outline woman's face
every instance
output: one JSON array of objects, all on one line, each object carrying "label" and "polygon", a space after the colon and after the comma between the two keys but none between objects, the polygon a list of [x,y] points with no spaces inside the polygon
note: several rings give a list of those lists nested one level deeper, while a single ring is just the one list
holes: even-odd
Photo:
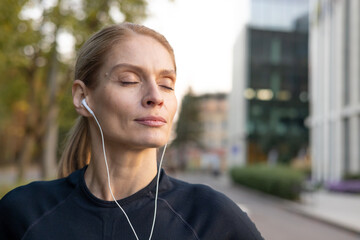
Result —
[{"label": "woman's face", "polygon": [[138,34],[134,34],[125,41],[120,44],[115,45],[107,57],[99,72],[98,84],[94,90],[90,90],[88,100],[103,129],[105,140],[108,144],[114,144],[133,149],[139,149],[153,147],[159,147],[167,143],[170,133],[173,120],[177,107],[177,100],[175,96],[174,90],[176,78],[175,67],[171,56],[167,50],[156,40],[150,37]]}]

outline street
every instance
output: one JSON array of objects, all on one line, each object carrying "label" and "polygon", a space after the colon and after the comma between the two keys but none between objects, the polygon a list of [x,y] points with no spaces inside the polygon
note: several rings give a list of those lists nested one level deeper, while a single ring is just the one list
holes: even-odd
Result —
[{"label": "street", "polygon": [[208,185],[225,194],[241,207],[245,211],[246,211],[255,224],[265,240],[351,240],[359,240],[360,236],[354,233],[329,225],[325,223],[302,216],[287,210],[282,206],[282,202],[275,198],[271,197],[266,197],[266,195],[238,186],[234,186],[228,178],[224,175],[216,178],[209,174],[182,173],[172,175],[178,178],[193,183],[200,183]]}]

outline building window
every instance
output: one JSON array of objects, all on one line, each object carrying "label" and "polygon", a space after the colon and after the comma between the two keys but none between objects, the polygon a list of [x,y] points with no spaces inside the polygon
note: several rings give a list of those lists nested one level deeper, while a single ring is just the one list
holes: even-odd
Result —
[{"label": "building window", "polygon": [[[360,76],[360,47],[358,47],[358,61],[359,65],[357,69],[358,69],[357,74],[357,78],[359,82],[360,80],[359,81]],[[358,24],[358,36],[360,36],[360,24]],[[358,41],[357,45],[360,45],[360,38],[358,38],[359,42]],[[360,84],[358,84],[359,88],[358,92],[360,92]],[[358,97],[358,101],[360,105],[360,97]],[[360,4],[358,5],[359,7],[358,12],[360,12]],[[360,143],[360,139],[359,137],[359,141]],[[360,162],[360,158],[359,156],[359,160]],[[359,19],[358,21],[360,21]]]},{"label": "building window", "polygon": [[330,122],[329,137],[328,143],[326,144],[329,144],[329,164],[330,170],[328,173],[328,179],[332,179],[333,176],[335,176],[334,162],[335,158],[335,148],[332,146],[335,146],[336,142],[335,139],[335,132],[334,134],[335,128],[335,124],[334,122]]},{"label": "building window", "polygon": [[275,71],[273,73],[272,71],[270,82],[271,80],[271,88],[274,94],[276,94],[280,91],[281,85],[281,78],[279,73]]},{"label": "building window", "polygon": [[349,1],[345,1],[345,18],[344,27],[345,31],[344,48],[344,66],[343,64],[344,70],[344,93],[343,91],[344,97],[344,105],[346,106],[350,104],[350,92],[351,94],[350,87],[350,66],[349,62],[350,58],[350,54],[349,50],[350,46],[350,18],[350,5]]},{"label": "building window", "polygon": [[[359,134],[357,141],[358,141],[357,145],[358,144],[360,150],[360,131],[358,131],[358,135]],[[359,166],[358,171],[360,171],[360,156],[358,155],[358,159],[357,159],[359,163],[358,166]],[[360,115],[358,115],[358,122],[359,128],[357,129],[360,129]],[[355,143],[354,145],[356,146]],[[359,150],[358,154],[359,152],[360,152]]]},{"label": "building window", "polygon": [[344,129],[343,127],[344,132],[343,137],[344,137],[343,142],[344,143],[343,148],[344,166],[344,172],[342,173],[346,174],[349,172],[350,162],[350,122],[349,118],[345,118],[343,124],[344,122]]},{"label": "building window", "polygon": [[280,39],[275,38],[271,40],[270,57],[270,62],[275,65],[279,64],[279,63],[281,59],[281,43]]}]

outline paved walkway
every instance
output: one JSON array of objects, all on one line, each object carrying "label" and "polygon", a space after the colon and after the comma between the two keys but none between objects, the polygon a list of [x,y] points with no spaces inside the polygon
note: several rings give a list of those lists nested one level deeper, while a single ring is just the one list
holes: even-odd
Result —
[{"label": "paved walkway", "polygon": [[287,202],[288,210],[296,212],[300,214],[320,220],[328,223],[360,234],[360,194],[348,194],[331,192],[322,190],[311,193],[306,193],[302,195],[302,202],[300,203]]},{"label": "paved walkway", "polygon": [[[231,180],[226,176],[215,179],[210,177],[201,177],[197,174],[188,174],[184,173],[177,176],[183,179],[192,182],[204,181],[211,186],[221,191],[227,190],[226,185],[231,190],[233,186],[241,190],[240,193],[245,191],[259,197],[259,199],[266,199],[273,203],[277,206],[289,212],[310,218],[353,233],[360,238],[360,194],[350,194],[331,192],[324,190],[303,193],[300,202],[294,202],[282,199],[251,189],[238,185],[234,186]],[[235,200],[236,192],[232,196],[228,195],[229,197],[233,197],[234,202],[242,203],[245,201],[245,204],[239,204],[242,209],[246,211],[249,204],[243,198],[240,202]],[[232,191],[225,193],[230,195]],[[264,204],[269,204],[268,202]]]},{"label": "paved walkway", "polygon": [[267,196],[283,203],[283,207],[287,210],[293,212],[336,226],[355,233],[360,234],[360,194],[354,194],[334,192],[322,190],[311,192],[306,192],[301,195],[301,200],[299,203],[278,198],[267,195],[268,194],[259,193]]}]

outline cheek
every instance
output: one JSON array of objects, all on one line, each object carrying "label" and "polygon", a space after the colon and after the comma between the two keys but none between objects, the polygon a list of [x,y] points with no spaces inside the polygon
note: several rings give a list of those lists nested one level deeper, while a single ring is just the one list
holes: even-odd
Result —
[{"label": "cheek", "polygon": [[177,100],[175,96],[175,94],[173,97],[169,99],[168,110],[170,114],[170,115],[172,121],[174,117],[177,110]]},{"label": "cheek", "polygon": [[120,97],[116,97],[118,98],[114,99],[112,109],[113,112],[118,114],[118,117],[122,119],[125,119],[133,117],[134,109],[138,109],[136,107],[136,99],[126,98]]},{"label": "cheek", "polygon": [[139,101],[138,97],[139,93],[134,91],[121,91],[119,90],[115,91],[115,89],[111,89],[111,90],[107,92],[107,96],[106,99],[105,104],[108,105],[111,110],[115,113],[125,114],[122,116],[126,116],[131,113],[131,110],[133,110],[139,102]]}]

